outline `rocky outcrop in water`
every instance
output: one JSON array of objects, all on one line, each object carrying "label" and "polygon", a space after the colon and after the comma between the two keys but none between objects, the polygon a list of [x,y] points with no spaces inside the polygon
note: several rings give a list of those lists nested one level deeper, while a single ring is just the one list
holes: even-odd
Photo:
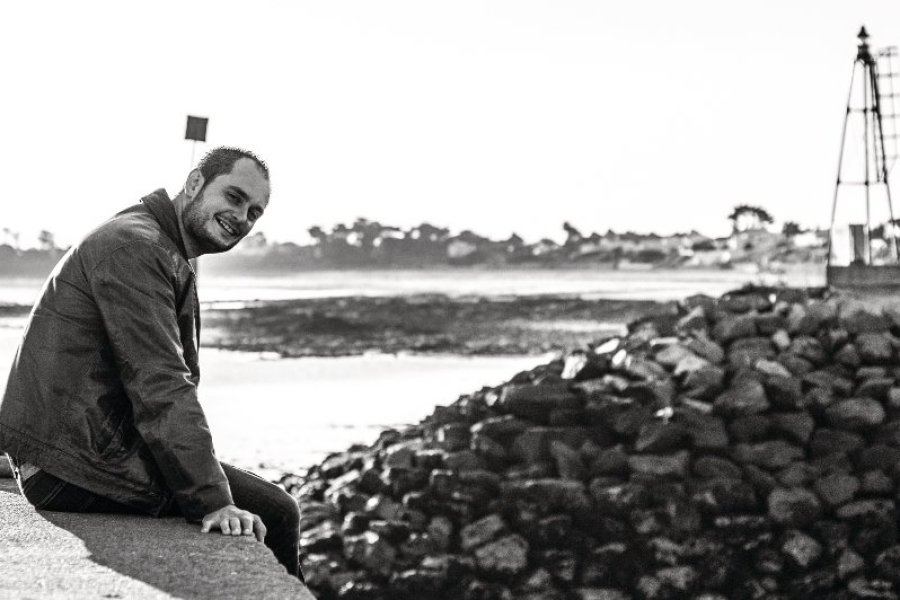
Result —
[{"label": "rocky outcrop in water", "polygon": [[900,590],[900,555],[896,506],[900,468],[899,312],[862,310],[807,291],[755,289],[716,298],[692,297],[671,313],[632,323],[628,333],[516,376],[502,386],[480,390],[436,411],[417,426],[384,432],[376,444],[333,455],[304,476],[282,481],[302,505],[302,568],[310,585],[323,599],[626,599],[897,598]]}]

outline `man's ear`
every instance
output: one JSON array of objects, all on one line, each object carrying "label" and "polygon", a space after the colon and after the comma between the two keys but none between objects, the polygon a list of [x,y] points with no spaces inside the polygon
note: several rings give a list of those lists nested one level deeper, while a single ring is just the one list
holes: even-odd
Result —
[{"label": "man's ear", "polygon": [[193,169],[188,176],[184,186],[184,193],[188,198],[193,199],[202,188],[205,182],[205,179],[199,169]]}]

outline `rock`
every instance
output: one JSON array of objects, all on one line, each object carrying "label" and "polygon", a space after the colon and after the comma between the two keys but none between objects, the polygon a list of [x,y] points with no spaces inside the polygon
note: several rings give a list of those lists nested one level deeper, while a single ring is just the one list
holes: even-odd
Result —
[{"label": "rock", "polygon": [[583,407],[584,401],[571,391],[568,383],[562,382],[554,384],[530,385],[508,385],[504,387],[498,402],[498,408],[509,414],[540,423],[546,422],[552,409],[578,409]]},{"label": "rock", "polygon": [[620,590],[611,588],[577,588],[574,592],[576,600],[632,600],[631,596]]},{"label": "rock", "polygon": [[480,468],[482,464],[478,456],[472,450],[463,450],[458,452],[447,453],[444,460],[444,467],[449,470],[454,470],[473,469]]},{"label": "rock", "polygon": [[374,582],[363,580],[357,580],[355,581],[348,581],[338,588],[337,597],[341,600],[387,600],[382,586]]},{"label": "rock", "polygon": [[389,575],[392,571],[396,553],[396,549],[380,536],[372,532],[367,532],[361,535],[344,537],[344,554],[347,560],[357,564],[373,572],[383,576]]},{"label": "rock", "polygon": [[793,377],[788,377],[770,376],[765,379],[763,383],[764,388],[767,398],[776,409],[787,410],[794,410],[803,407],[805,403],[801,388],[801,384],[799,380]]},{"label": "rock", "polygon": [[755,315],[736,315],[734,316],[727,316],[719,320],[713,329],[712,333],[715,340],[720,343],[727,343],[737,339],[751,337],[757,335],[757,329]]},{"label": "rock", "polygon": [[864,559],[857,553],[850,549],[845,549],[838,558],[837,565],[837,573],[839,578],[843,580],[847,579],[848,577],[857,573],[864,569],[865,563]]},{"label": "rock", "polygon": [[882,314],[875,314],[860,308],[851,312],[846,312],[842,310],[838,322],[839,326],[845,329],[851,334],[870,333],[877,333],[886,332],[890,325],[890,320]]},{"label": "rock", "polygon": [[621,444],[601,451],[594,461],[590,464],[589,473],[594,476],[611,475],[624,475],[629,472],[628,461],[628,456],[623,449]]},{"label": "rock", "polygon": [[819,457],[837,453],[849,453],[855,451],[864,446],[864,441],[862,437],[857,434],[851,432],[821,428],[814,431],[809,445],[811,457]]},{"label": "rock", "polygon": [[861,363],[861,358],[854,344],[848,343],[836,351],[834,355],[835,362],[840,365],[851,369],[855,369],[859,367]]},{"label": "rock", "polygon": [[454,529],[452,522],[447,516],[438,515],[432,518],[428,524],[426,530],[433,544],[438,551],[445,551],[449,548]]},{"label": "rock", "polygon": [[558,510],[575,511],[588,509],[590,505],[585,485],[580,482],[555,479],[539,479],[535,480],[513,481],[505,481],[500,492],[514,499],[525,499],[542,505],[549,511]]},{"label": "rock", "polygon": [[898,596],[891,582],[883,580],[870,581],[860,577],[855,578],[848,582],[847,589],[851,598],[856,598],[870,600],[895,600]]},{"label": "rock", "polygon": [[475,556],[478,567],[483,571],[511,576],[520,574],[527,566],[529,546],[526,540],[518,534],[512,534],[480,547],[475,550]]},{"label": "rock", "polygon": [[574,553],[570,550],[561,550],[553,549],[544,551],[538,556],[538,563],[545,567],[557,580],[569,585],[573,583],[575,579],[577,566],[577,559]]},{"label": "rock", "polygon": [[900,449],[884,444],[874,444],[860,450],[855,458],[855,465],[858,470],[866,471],[876,469],[892,473],[896,472],[897,468],[900,463]]},{"label": "rock", "polygon": [[887,397],[890,390],[894,384],[894,377],[878,377],[863,380],[854,392],[855,396],[872,398],[883,402]]},{"label": "rock", "polygon": [[894,481],[884,471],[877,469],[864,472],[860,479],[860,490],[863,494],[876,495],[890,495],[894,489]]},{"label": "rock", "polygon": [[786,330],[782,329],[772,333],[770,337],[773,344],[778,350],[780,352],[786,351],[790,346],[792,340],[789,334]]},{"label": "rock", "polygon": [[705,359],[714,365],[722,363],[725,358],[725,351],[719,344],[702,335],[696,335],[696,336],[684,342],[685,347],[698,356]]},{"label": "rock", "polygon": [[875,567],[879,576],[895,584],[900,584],[900,545],[894,545],[881,552],[876,559],[875,563]]},{"label": "rock", "polygon": [[770,415],[770,420],[772,430],[777,433],[782,434],[792,442],[805,445],[809,442],[815,427],[815,420],[807,412],[794,412],[792,413],[777,413]]},{"label": "rock", "polygon": [[724,369],[713,366],[705,366],[687,373],[681,385],[681,389],[684,394],[693,398],[709,400],[715,398],[723,388],[725,373]]},{"label": "rock", "polygon": [[809,361],[790,352],[785,351],[780,354],[777,360],[783,365],[795,376],[801,376],[814,370],[815,366]]},{"label": "rock", "polygon": [[766,411],[770,405],[767,399],[763,386],[757,381],[745,379],[718,396],[714,403],[714,410],[716,414],[729,418],[751,414],[756,414]]},{"label": "rock", "polygon": [[727,431],[724,422],[719,418],[711,415],[699,414],[693,411],[677,410],[676,415],[677,421],[688,434],[695,449],[719,449],[727,447],[729,440]]},{"label": "rock", "polygon": [[840,473],[831,473],[816,481],[814,488],[821,498],[830,506],[838,506],[844,504],[852,499],[860,487],[860,483],[858,479],[851,475]]},{"label": "rock", "polygon": [[664,589],[668,589],[680,594],[688,593],[696,584],[699,578],[699,573],[692,566],[677,566],[673,567],[662,568],[656,571],[654,576],[662,585]]},{"label": "rock", "polygon": [[565,360],[563,370],[561,374],[561,378],[566,380],[575,379],[588,363],[588,357],[584,352],[576,351],[568,355]]},{"label": "rock", "polygon": [[580,447],[588,438],[588,432],[582,427],[532,427],[525,431],[515,438],[509,454],[514,458],[530,465],[550,461],[552,457],[550,451],[551,442],[561,442],[574,449]]},{"label": "rock", "polygon": [[466,395],[415,426],[388,431],[372,446],[332,455],[306,476],[281,480],[302,505],[301,561],[315,591],[328,598],[462,598],[470,600],[565,600],[569,598],[721,600],[725,598],[895,598],[900,587],[897,506],[900,491],[900,364],[896,364],[900,315],[886,329],[880,315],[858,314],[816,295],[758,288],[749,294],[732,294],[722,304],[710,299],[631,324],[629,336],[606,341],[516,375],[507,384]]},{"label": "rock", "polygon": [[661,478],[682,478],[687,475],[690,455],[686,450],[670,455],[636,455],[628,458],[628,464],[633,474],[643,476]]},{"label": "rock", "polygon": [[681,344],[675,343],[665,346],[654,354],[654,360],[662,365],[672,369],[684,359],[698,359],[697,355]]},{"label": "rock", "polygon": [[337,523],[331,520],[326,520],[313,527],[308,528],[300,534],[300,547],[304,552],[315,553],[325,552],[332,550],[340,549],[342,543],[340,527]]},{"label": "rock", "polygon": [[884,333],[864,333],[857,336],[855,342],[860,358],[862,364],[867,365],[879,365],[890,364],[894,355],[891,339]]},{"label": "rock", "polygon": [[497,583],[488,583],[476,580],[468,584],[463,596],[463,600],[513,600],[513,596],[511,592],[507,587]]},{"label": "rock", "polygon": [[452,423],[439,427],[436,433],[435,439],[442,449],[448,452],[453,452],[466,449],[469,445],[470,437],[469,425],[466,423]]},{"label": "rock", "polygon": [[776,477],[780,484],[785,487],[808,487],[818,478],[822,475],[822,469],[808,463],[797,461],[778,471]]},{"label": "rock", "polygon": [[699,370],[713,366],[707,359],[699,357],[692,353],[688,353],[675,365],[673,373],[677,377],[684,377]]},{"label": "rock", "polygon": [[699,477],[706,479],[741,479],[742,475],[742,470],[734,463],[727,459],[715,456],[702,456],[694,461],[692,471]]},{"label": "rock", "polygon": [[463,550],[468,552],[494,539],[506,530],[506,524],[500,515],[493,514],[483,518],[461,529],[460,534],[460,545]]},{"label": "rock", "polygon": [[738,462],[753,464],[771,470],[782,468],[804,457],[803,449],[782,440],[774,440],[755,444],[738,444],[735,448],[735,458]]},{"label": "rock", "polygon": [[770,336],[779,331],[783,331],[787,325],[786,319],[780,314],[772,312],[772,313],[757,314],[756,318],[757,330],[760,335]]},{"label": "rock", "polygon": [[384,466],[389,467],[412,468],[415,456],[416,449],[408,444],[396,444],[384,450],[384,455],[383,462]]},{"label": "rock", "polygon": [[745,368],[752,369],[760,362],[768,362],[768,360],[776,356],[775,350],[769,338],[765,337],[751,337],[735,340],[731,345],[728,352],[728,362],[732,369],[737,370]]},{"label": "rock", "polygon": [[828,357],[821,343],[818,339],[808,336],[798,336],[793,339],[788,351],[790,353],[806,360],[817,367],[823,365],[827,362]]},{"label": "rock", "polygon": [[583,480],[586,475],[586,468],[581,458],[579,451],[575,450],[563,443],[558,441],[552,441],[550,444],[550,454],[557,467],[557,472],[561,478],[579,481]]},{"label": "rock", "polygon": [[791,307],[791,312],[788,316],[788,321],[789,329],[792,333],[796,333],[809,335],[813,334],[826,325],[836,322],[838,314],[838,310],[836,306],[832,304],[824,302],[816,302],[805,307],[795,304]]},{"label": "rock", "polygon": [[771,427],[771,422],[768,416],[764,415],[746,415],[734,419],[728,426],[728,431],[731,439],[738,442],[748,442],[759,441],[767,438]]},{"label": "rock", "polygon": [[394,574],[390,580],[390,588],[393,593],[404,598],[432,598],[438,596],[446,584],[446,578],[440,573],[419,569],[410,569]]},{"label": "rock", "polygon": [[507,463],[508,455],[506,448],[499,442],[484,435],[476,434],[473,435],[470,443],[472,451],[476,453],[488,466],[499,470]]},{"label": "rock", "polygon": [[703,307],[698,306],[690,309],[687,314],[680,318],[676,326],[677,331],[684,333],[696,331],[705,331],[708,325],[706,315]]},{"label": "rock", "polygon": [[634,445],[635,450],[640,453],[664,453],[685,447],[691,438],[688,433],[679,423],[663,422],[651,422],[642,426]]},{"label": "rock", "polygon": [[370,498],[366,504],[365,508],[366,512],[376,518],[383,520],[402,520],[406,512],[405,507],[400,503],[395,501],[389,497],[382,495],[375,495]]},{"label": "rock", "polygon": [[887,500],[878,500],[871,499],[867,500],[858,500],[841,506],[835,513],[838,518],[843,520],[854,521],[869,517],[875,517],[883,521],[893,520],[895,512],[895,505],[893,501]]},{"label": "rock", "polygon": [[755,512],[759,506],[752,486],[748,483],[739,480],[729,479],[713,479],[700,486],[693,496],[693,500],[707,513],[716,515],[727,514],[737,514]]},{"label": "rock", "polygon": [[768,495],[768,514],[775,522],[790,527],[803,527],[815,521],[821,514],[821,503],[816,495],[810,490],[803,488],[776,488]]},{"label": "rock", "polygon": [[854,431],[862,430],[876,426],[882,423],[887,416],[881,403],[871,398],[850,398],[830,406],[826,411],[826,415],[831,425],[839,429]]},{"label": "rock", "polygon": [[770,377],[785,378],[789,378],[792,376],[791,372],[780,363],[771,360],[759,359],[753,366],[756,370],[765,375]]}]

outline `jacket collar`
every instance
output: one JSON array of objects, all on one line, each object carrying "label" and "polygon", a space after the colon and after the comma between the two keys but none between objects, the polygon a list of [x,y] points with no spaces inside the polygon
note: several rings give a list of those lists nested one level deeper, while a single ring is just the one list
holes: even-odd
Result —
[{"label": "jacket collar", "polygon": [[183,257],[187,260],[187,254],[185,246],[178,223],[178,217],[173,203],[164,189],[160,188],[142,198],[141,201],[148,209],[159,223],[163,231],[177,246]]}]

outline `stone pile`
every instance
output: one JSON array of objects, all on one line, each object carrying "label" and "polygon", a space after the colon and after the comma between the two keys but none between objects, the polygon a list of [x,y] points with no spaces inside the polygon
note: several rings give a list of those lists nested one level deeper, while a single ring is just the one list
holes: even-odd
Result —
[{"label": "stone pile", "polygon": [[667,314],[632,323],[627,336],[606,340],[440,408],[416,427],[384,432],[376,444],[331,456],[304,477],[287,477],[282,483],[301,502],[302,568],[312,589],[323,599],[622,599],[897,598],[900,591],[900,555],[896,506],[900,468],[900,312],[860,310],[817,291],[755,289],[734,292],[721,298],[691,297]]}]

